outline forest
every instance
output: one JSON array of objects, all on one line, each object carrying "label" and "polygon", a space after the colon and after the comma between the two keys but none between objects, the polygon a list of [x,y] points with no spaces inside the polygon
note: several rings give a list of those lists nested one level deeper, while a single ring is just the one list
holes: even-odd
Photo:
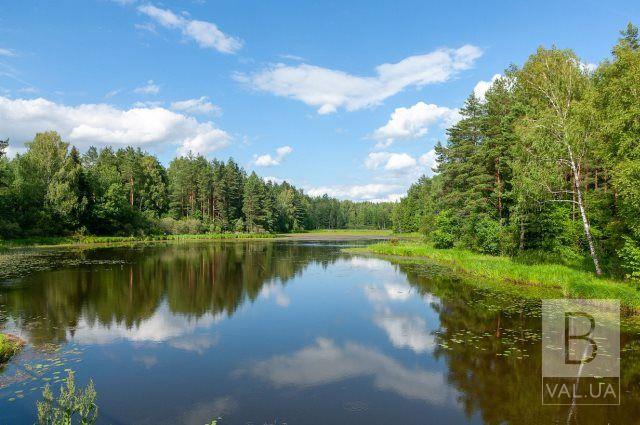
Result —
[{"label": "forest", "polygon": [[391,227],[392,203],[380,203],[341,201],[327,196],[311,197],[287,182],[277,183],[265,181],[254,173],[249,174],[232,159],[225,162],[192,155],[175,158],[166,169],[155,156],[131,147],[114,150],[108,146],[99,150],[92,146],[83,154],[62,140],[55,131],[37,134],[27,145],[27,151],[10,160],[6,154],[8,141],[0,142],[0,237],[4,239],[75,234],[139,236],[157,234],[187,234],[233,232],[292,232],[316,229],[358,228],[383,229]]},{"label": "forest", "polygon": [[486,254],[507,255],[530,260],[580,264],[598,274],[640,279],[640,42],[637,28],[630,22],[613,48],[611,57],[596,66],[584,65],[573,51],[555,47],[538,49],[521,67],[511,66],[495,81],[482,100],[471,94],[461,111],[462,119],[447,130],[447,142],[436,146],[437,166],[435,177],[423,177],[414,184],[393,212],[394,230],[423,232],[436,248],[462,247]]}]

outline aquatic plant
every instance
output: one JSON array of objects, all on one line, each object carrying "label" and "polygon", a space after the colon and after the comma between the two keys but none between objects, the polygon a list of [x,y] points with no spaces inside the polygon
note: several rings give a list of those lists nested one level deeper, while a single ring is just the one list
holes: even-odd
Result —
[{"label": "aquatic plant", "polygon": [[73,371],[69,371],[66,380],[66,384],[61,386],[59,395],[56,400],[49,385],[46,386],[43,392],[43,396],[44,400],[37,402],[38,421],[39,425],[70,425],[74,423],[85,425],[91,425],[96,422],[98,415],[98,407],[96,403],[97,394],[94,388],[93,382],[91,379],[85,390],[76,389],[74,375]]},{"label": "aquatic plant", "polygon": [[11,335],[0,334],[0,365],[10,360],[14,355],[18,353],[23,346],[24,345],[23,341],[16,337]]}]

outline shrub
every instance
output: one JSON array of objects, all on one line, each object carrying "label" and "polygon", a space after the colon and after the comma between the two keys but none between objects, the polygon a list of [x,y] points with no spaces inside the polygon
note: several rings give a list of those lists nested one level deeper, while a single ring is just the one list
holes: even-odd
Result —
[{"label": "shrub", "polygon": [[479,220],[474,226],[476,243],[477,250],[484,254],[496,255],[500,254],[501,249],[501,232],[502,230],[499,222],[485,217]]},{"label": "shrub", "polygon": [[456,226],[455,220],[452,213],[449,211],[442,211],[437,217],[435,221],[435,229],[431,235],[435,248],[440,249],[445,249],[452,248],[455,242]]},{"label": "shrub", "polygon": [[623,265],[624,269],[628,272],[627,277],[631,279],[640,281],[640,248],[630,237],[625,237],[624,240],[625,241],[623,247],[617,252],[623,260]]},{"label": "shrub", "polygon": [[194,219],[185,219],[177,220],[170,217],[166,217],[159,220],[158,225],[161,232],[167,234],[199,234],[204,232],[204,229],[200,220]]}]

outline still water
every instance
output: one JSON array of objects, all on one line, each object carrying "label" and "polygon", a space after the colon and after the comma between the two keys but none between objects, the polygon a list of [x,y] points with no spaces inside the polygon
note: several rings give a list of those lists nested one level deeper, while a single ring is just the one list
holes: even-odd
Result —
[{"label": "still water", "polygon": [[640,360],[637,335],[622,334],[622,407],[581,407],[570,416],[567,407],[541,406],[540,304],[497,294],[464,285],[442,268],[343,253],[340,249],[363,242],[253,241],[171,243],[121,248],[40,251],[21,268],[5,272],[0,279],[0,328],[25,338],[28,347],[0,372],[0,424],[33,424],[36,420],[35,404],[47,382],[57,389],[68,368],[74,370],[80,386],[93,379],[98,395],[101,424],[204,424],[220,417],[219,424],[459,424],[640,423]]}]

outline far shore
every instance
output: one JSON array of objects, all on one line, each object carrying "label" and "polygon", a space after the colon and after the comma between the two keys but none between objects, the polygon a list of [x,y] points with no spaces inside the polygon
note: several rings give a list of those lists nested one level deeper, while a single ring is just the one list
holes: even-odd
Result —
[{"label": "far shore", "polygon": [[163,235],[133,236],[86,236],[82,235],[53,237],[38,237],[0,241],[0,250],[5,249],[18,248],[83,247],[121,245],[169,241],[209,241],[250,240],[260,239],[267,240],[340,240],[385,239],[396,237],[406,238],[416,236],[411,234],[395,234],[390,230],[360,229],[323,229],[310,231],[280,234],[266,233],[218,233]]}]

